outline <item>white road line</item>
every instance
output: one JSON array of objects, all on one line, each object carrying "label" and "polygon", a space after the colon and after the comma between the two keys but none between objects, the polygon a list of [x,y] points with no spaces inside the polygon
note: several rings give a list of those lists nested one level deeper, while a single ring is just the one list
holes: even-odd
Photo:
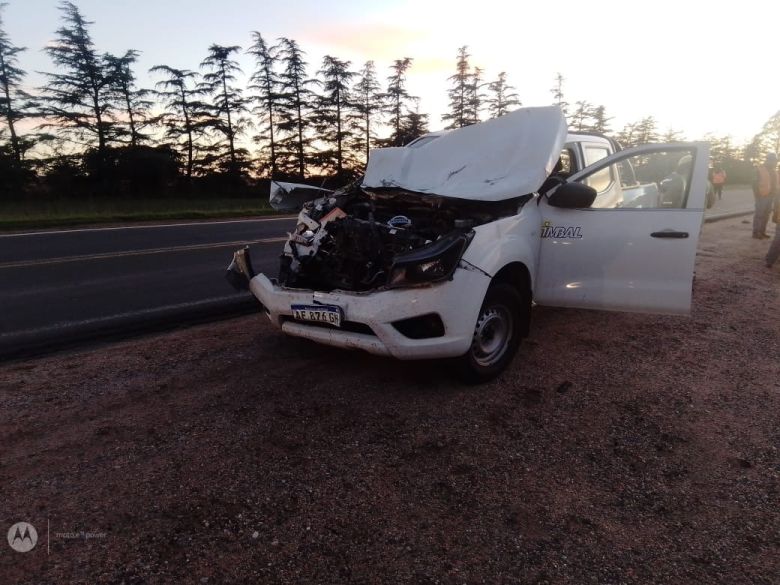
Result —
[{"label": "white road line", "polygon": [[158,254],[183,252],[197,250],[242,246],[256,244],[279,243],[287,241],[287,237],[277,237],[254,240],[244,240],[240,241],[161,248],[102,253],[87,255],[80,255],[36,260],[0,263],[0,270],[14,268],[33,267],[76,262]]},{"label": "white road line", "polygon": [[218,225],[255,222],[281,221],[294,219],[298,216],[291,215],[287,216],[279,216],[259,218],[231,220],[209,221],[194,221],[186,223],[120,226],[110,227],[81,228],[54,230],[4,234],[0,234],[0,239],[6,238],[38,236],[42,236],[58,234],[109,231],[143,229],[150,229],[206,225]]}]

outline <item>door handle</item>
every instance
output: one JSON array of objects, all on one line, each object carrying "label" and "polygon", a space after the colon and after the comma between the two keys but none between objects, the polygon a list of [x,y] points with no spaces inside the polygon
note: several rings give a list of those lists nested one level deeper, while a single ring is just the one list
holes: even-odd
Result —
[{"label": "door handle", "polygon": [[652,232],[650,237],[659,238],[663,238],[684,239],[689,237],[689,232],[684,232],[672,230],[664,230],[662,231]]}]

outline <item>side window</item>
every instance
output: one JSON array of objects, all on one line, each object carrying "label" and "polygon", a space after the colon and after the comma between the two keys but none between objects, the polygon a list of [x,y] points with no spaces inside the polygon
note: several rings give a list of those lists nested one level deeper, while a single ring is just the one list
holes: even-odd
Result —
[{"label": "side window", "polygon": [[[591,174],[579,180],[595,188],[599,193],[592,207],[597,208],[682,208],[686,206],[693,169],[694,150],[685,148],[670,148],[669,150],[640,154],[624,158],[608,167],[597,169]],[[611,179],[605,177],[616,179],[613,185],[606,192],[610,196],[606,199],[598,188]]]},{"label": "side window", "polygon": [[578,171],[575,153],[569,146],[562,150],[559,158],[551,174],[539,189],[539,193],[545,193],[553,187],[560,185],[561,181],[567,178]]},{"label": "side window", "polygon": [[[614,172],[611,166],[595,173],[586,179],[586,184],[596,189],[597,193],[602,194],[607,191],[614,180]],[[608,149],[604,147],[585,145],[583,150],[586,166],[589,166],[607,157],[610,153]]]},{"label": "side window", "polygon": [[574,154],[570,148],[564,148],[561,153],[560,158],[560,165],[561,167],[559,173],[562,173],[566,175],[570,175],[578,170],[577,168],[576,161]]}]

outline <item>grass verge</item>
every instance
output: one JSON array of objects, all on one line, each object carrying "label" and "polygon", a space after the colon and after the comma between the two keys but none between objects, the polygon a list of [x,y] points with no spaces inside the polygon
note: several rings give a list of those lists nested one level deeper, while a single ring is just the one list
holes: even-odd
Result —
[{"label": "grass verge", "polygon": [[205,219],[271,215],[276,213],[265,200],[256,199],[212,198],[166,199],[46,199],[18,201],[0,201],[0,230],[5,231],[48,228],[105,223]]}]

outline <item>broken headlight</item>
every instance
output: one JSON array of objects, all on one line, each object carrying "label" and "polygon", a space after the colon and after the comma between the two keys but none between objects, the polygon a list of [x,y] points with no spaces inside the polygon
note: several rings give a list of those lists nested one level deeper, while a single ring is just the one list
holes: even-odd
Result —
[{"label": "broken headlight", "polygon": [[396,257],[392,265],[388,286],[395,287],[412,286],[436,282],[448,279],[452,276],[463,253],[473,237],[474,231],[466,233],[456,232],[443,237],[431,244],[405,255]]}]

